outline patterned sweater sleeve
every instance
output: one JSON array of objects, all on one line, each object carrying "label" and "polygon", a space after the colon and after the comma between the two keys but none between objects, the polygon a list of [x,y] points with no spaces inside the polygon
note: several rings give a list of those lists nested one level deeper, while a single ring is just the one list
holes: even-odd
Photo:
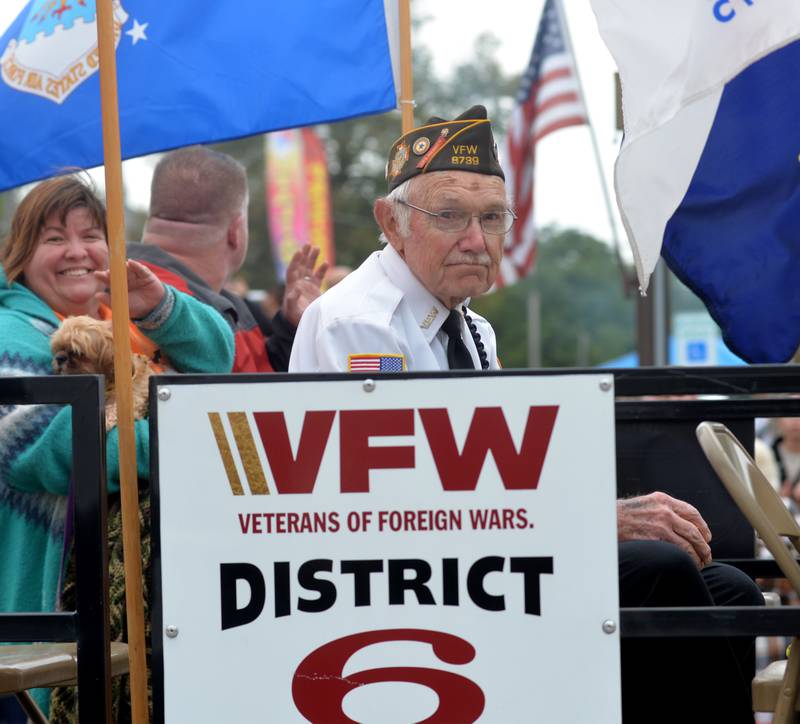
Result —
[{"label": "patterned sweater sleeve", "polygon": [[[72,421],[70,407],[52,405],[0,406],[0,477],[8,486],[25,491],[44,491],[63,495],[67,494],[72,467]],[[233,359],[233,335],[228,324],[211,308],[179,292],[171,292],[174,296],[173,306],[164,322],[155,329],[142,330],[160,345],[176,369],[187,372],[229,372]],[[17,317],[2,316],[0,327],[2,373],[15,376],[51,374],[49,336]],[[119,457],[117,428],[107,434],[106,453],[108,490],[113,492],[119,489]],[[138,476],[149,478],[149,432],[147,419],[135,422]]]},{"label": "patterned sweater sleeve", "polygon": [[[229,323],[212,307],[188,295],[167,286],[171,301],[167,301],[168,315],[162,309],[137,322],[142,332],[159,345],[177,371],[187,373],[231,372],[234,356],[234,335]],[[165,320],[158,319],[162,314]]]},{"label": "patterned sweater sleeve", "polygon": [[[46,492],[62,495],[68,494],[72,465],[72,429],[71,410],[69,406],[42,405],[0,407],[5,412],[0,423],[0,475],[10,487],[27,492]],[[117,431],[115,427],[106,437],[107,486],[110,493],[119,490],[119,453]],[[149,440],[147,419],[135,422],[138,476],[143,479],[149,478]]]}]

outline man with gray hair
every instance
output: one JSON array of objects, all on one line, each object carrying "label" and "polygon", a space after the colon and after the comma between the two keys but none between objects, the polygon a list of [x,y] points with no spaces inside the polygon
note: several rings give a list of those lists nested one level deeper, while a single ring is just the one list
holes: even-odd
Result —
[{"label": "man with gray hair", "polygon": [[375,202],[374,213],[386,247],[374,253],[356,270],[309,307],[299,327],[290,363],[290,371],[304,372],[376,370],[385,371],[498,368],[495,335],[488,321],[467,309],[469,298],[487,291],[493,283],[502,257],[503,240],[514,220],[506,195],[503,175],[485,108],[477,105],[450,122],[436,117],[401,137],[392,147],[387,173],[390,195]]},{"label": "man with gray hair", "polygon": [[245,168],[231,156],[200,146],[192,146],[168,153],[157,163],[152,180],[150,209],[141,244],[129,244],[128,256],[143,262],[161,279],[215,307],[233,326],[237,342],[233,372],[286,371],[297,324],[308,304],[320,294],[320,283],[326,269],[324,264],[314,271],[318,250],[306,246],[296,253],[287,269],[286,288],[282,308],[272,320],[273,335],[266,339],[244,299],[224,289],[225,285],[242,266],[248,250],[248,192]]}]

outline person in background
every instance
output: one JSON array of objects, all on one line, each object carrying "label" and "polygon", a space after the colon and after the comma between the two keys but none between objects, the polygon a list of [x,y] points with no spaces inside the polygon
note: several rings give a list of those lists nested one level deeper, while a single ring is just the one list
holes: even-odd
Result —
[{"label": "person in background", "polygon": [[[78,176],[62,176],[40,183],[18,204],[0,254],[0,374],[8,376],[52,375],[50,337],[65,316],[83,315],[110,320],[107,231],[105,209],[89,185]],[[0,418],[0,610],[28,612],[54,611],[59,603],[58,583],[69,540],[64,540],[72,471],[71,412],[68,407],[49,405],[5,405]],[[132,349],[151,358],[158,356],[179,372],[229,372],[233,359],[233,336],[227,322],[211,308],[159,281],[145,266],[133,261],[127,263]],[[107,434],[106,458],[109,493],[117,493],[119,486],[119,453],[116,427]],[[148,421],[135,422],[138,474],[143,480],[149,477]],[[35,696],[42,709],[48,709],[47,692],[38,691]]]},{"label": "person in background", "polygon": [[781,484],[780,493],[784,498],[792,501],[795,514],[800,504],[800,489],[798,485],[800,481],[800,417],[785,417],[775,419],[777,435],[772,444],[772,448],[778,467]]},{"label": "person in background", "polygon": [[150,207],[141,244],[128,244],[128,256],[144,263],[161,279],[211,305],[227,319],[235,330],[236,350],[233,372],[261,372],[286,371],[297,325],[308,304],[320,294],[320,285],[328,266],[324,263],[315,268],[319,250],[306,245],[296,253],[287,268],[286,291],[280,312],[271,320],[273,335],[266,339],[249,307],[242,298],[224,289],[225,285],[241,268],[248,250],[248,194],[246,172],[240,163],[228,155],[200,146],[193,146],[166,153],[156,166],[152,180]]},{"label": "person in background", "polygon": [[244,298],[249,293],[250,289],[249,284],[242,274],[236,274],[227,281],[224,287],[224,289],[231,293]]},{"label": "person in background", "polygon": [[326,291],[340,282],[354,270],[350,267],[345,265],[338,265],[329,269],[324,280],[324,291]]},{"label": "person in background", "polygon": [[754,460],[757,466],[765,476],[776,491],[780,493],[782,483],[781,474],[776,457],[770,446],[765,443],[762,439],[756,436],[754,442]]},{"label": "person in background", "polygon": [[263,303],[267,293],[262,290],[251,290],[247,281],[242,275],[236,275],[223,288],[223,293],[228,293],[242,299],[247,306],[255,321],[265,338],[273,337],[275,331],[271,319],[280,311],[279,307],[275,308],[272,314],[268,314]]}]

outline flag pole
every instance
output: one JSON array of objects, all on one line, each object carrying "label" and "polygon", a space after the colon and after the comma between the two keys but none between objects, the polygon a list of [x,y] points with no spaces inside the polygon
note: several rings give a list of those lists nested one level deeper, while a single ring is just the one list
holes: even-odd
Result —
[{"label": "flag pole", "polygon": [[399,0],[399,23],[401,78],[400,100],[402,124],[402,134],[406,133],[414,128],[414,111],[415,103],[413,99],[413,76],[411,46],[410,0]]},{"label": "flag pole", "polygon": [[125,243],[124,215],[116,70],[116,51],[113,0],[98,0],[96,4],[105,174],[111,283],[111,297],[114,350],[114,368],[117,398],[120,484],[128,642],[132,721],[141,724],[148,721],[143,598],[136,453],[132,398],[131,353]]},{"label": "flag pole", "polygon": [[580,99],[586,112],[588,126],[594,155],[603,193],[615,256],[623,278],[623,290],[626,294],[629,287],[629,281],[621,255],[621,249],[613,207],[595,131],[593,124],[592,124],[575,53],[565,11],[561,0],[555,0],[555,4],[561,20],[566,46],[573,60],[576,82]]}]

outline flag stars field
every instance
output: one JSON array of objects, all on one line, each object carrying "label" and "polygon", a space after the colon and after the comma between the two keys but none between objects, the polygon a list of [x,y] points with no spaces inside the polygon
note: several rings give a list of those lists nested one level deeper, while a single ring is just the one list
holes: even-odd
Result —
[{"label": "flag stars field", "polygon": [[133,21],[134,24],[132,28],[128,30],[125,34],[131,36],[132,40],[132,45],[136,45],[141,40],[146,40],[148,39],[145,32],[148,27],[149,23],[140,23],[135,18]]}]

